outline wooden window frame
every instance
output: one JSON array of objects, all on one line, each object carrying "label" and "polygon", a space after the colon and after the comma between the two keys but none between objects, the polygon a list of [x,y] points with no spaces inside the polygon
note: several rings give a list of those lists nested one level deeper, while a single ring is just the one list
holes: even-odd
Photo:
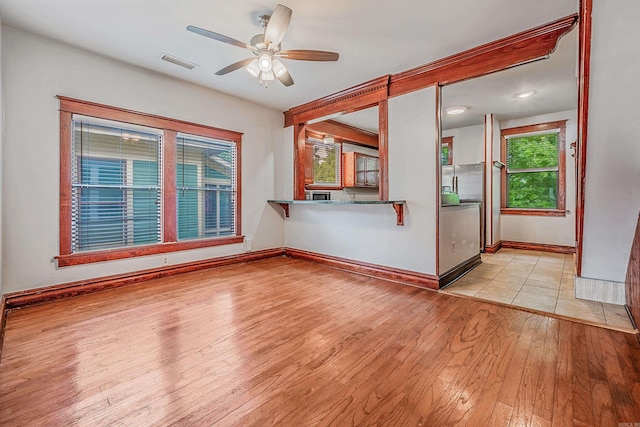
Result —
[{"label": "wooden window frame", "polygon": [[566,216],[565,204],[566,200],[566,120],[558,121],[515,127],[501,130],[501,159],[502,163],[507,164],[507,136],[547,131],[558,129],[558,206],[556,209],[534,208],[529,209],[521,208],[511,208],[507,207],[507,167],[501,169],[501,214],[539,216],[551,216],[562,217]]},{"label": "wooden window frame", "polygon": [[[442,165],[444,166],[453,165],[453,136],[448,136],[450,137],[442,137],[442,146],[447,145],[448,147],[448,156],[447,163]],[[441,159],[442,155],[440,155]]]},{"label": "wooden window frame", "polygon": [[[59,222],[59,255],[55,257],[58,267],[62,267],[114,260],[208,247],[242,243],[244,239],[242,232],[241,210],[242,200],[241,171],[242,133],[120,108],[66,97],[58,96],[60,103],[60,199]],[[162,188],[161,192],[162,204],[162,243],[124,247],[120,248],[72,253],[71,247],[72,201],[71,153],[72,145],[72,119],[74,114],[155,128],[163,131],[162,158]],[[196,239],[187,241],[177,241],[176,166],[176,136],[178,132],[231,142],[236,145],[236,175],[235,235],[215,238]]]}]

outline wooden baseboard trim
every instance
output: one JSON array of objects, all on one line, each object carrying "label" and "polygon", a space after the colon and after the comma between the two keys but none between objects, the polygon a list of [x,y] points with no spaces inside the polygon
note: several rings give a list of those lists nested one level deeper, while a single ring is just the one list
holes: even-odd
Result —
[{"label": "wooden baseboard trim", "polygon": [[432,275],[375,264],[358,261],[312,252],[289,248],[285,249],[286,256],[295,259],[299,259],[313,262],[335,268],[355,273],[373,277],[380,278],[426,289],[435,290],[439,290],[439,282],[438,277]]},{"label": "wooden baseboard trim", "polygon": [[533,250],[554,253],[571,254],[575,254],[575,247],[571,246],[554,245],[550,244],[534,243],[525,242],[507,241],[502,241],[498,243],[500,243],[502,248],[507,248],[527,250]]},{"label": "wooden baseboard trim", "polygon": [[495,243],[494,244],[485,246],[485,253],[493,254],[494,253],[498,252],[502,247],[502,241],[499,241]]},{"label": "wooden baseboard trim", "polygon": [[1,295],[3,296],[0,296],[0,360],[1,360],[3,341],[6,322],[6,319],[7,313],[5,309],[6,300],[5,295]]},{"label": "wooden baseboard trim", "polygon": [[11,310],[29,305],[42,303],[56,300],[130,285],[153,279],[204,269],[215,267],[259,260],[279,256],[286,254],[283,248],[276,248],[204,260],[139,271],[123,274],[103,277],[17,292],[5,294],[3,298],[4,310]]},{"label": "wooden baseboard trim", "polygon": [[441,289],[445,287],[471,270],[478,265],[482,264],[481,256],[482,255],[478,254],[466,261],[453,268],[443,275],[439,277],[439,285]]}]

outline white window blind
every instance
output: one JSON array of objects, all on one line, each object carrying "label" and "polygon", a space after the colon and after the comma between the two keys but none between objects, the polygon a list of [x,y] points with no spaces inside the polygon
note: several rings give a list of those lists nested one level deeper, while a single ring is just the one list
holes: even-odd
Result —
[{"label": "white window blind", "polygon": [[72,166],[72,252],[157,243],[161,241],[161,156],[161,132],[113,121],[99,120],[73,115]]},{"label": "white window blind", "polygon": [[177,190],[177,236],[179,241],[202,238],[235,235],[235,212],[237,184],[236,169],[236,143],[179,133],[177,137],[177,148],[176,180]]}]

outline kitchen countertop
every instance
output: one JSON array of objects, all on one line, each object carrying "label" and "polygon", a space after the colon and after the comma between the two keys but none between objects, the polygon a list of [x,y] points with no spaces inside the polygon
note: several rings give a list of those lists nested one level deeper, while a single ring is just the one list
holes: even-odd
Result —
[{"label": "kitchen countertop", "polygon": [[397,225],[400,226],[404,225],[404,207],[407,201],[403,200],[368,200],[370,201],[362,200],[267,200],[267,202],[280,205],[284,211],[285,218],[289,218],[289,206],[292,205],[391,205],[395,211],[397,216]]},{"label": "kitchen countertop", "polygon": [[445,207],[466,206],[477,206],[481,204],[481,202],[460,202],[462,203],[450,204],[443,204],[440,206]]},{"label": "kitchen countertop", "polygon": [[404,200],[383,200],[340,200],[268,200],[269,203],[288,204],[307,204],[311,205],[316,204],[336,204],[334,205],[343,204],[404,204],[407,202]]}]

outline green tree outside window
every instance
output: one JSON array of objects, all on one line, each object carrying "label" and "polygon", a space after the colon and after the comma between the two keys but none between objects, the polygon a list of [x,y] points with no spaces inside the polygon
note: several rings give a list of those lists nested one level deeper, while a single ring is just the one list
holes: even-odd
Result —
[{"label": "green tree outside window", "polygon": [[558,208],[558,192],[559,162],[558,152],[559,136],[558,132],[545,134],[507,138],[507,207],[512,208],[554,209]]},{"label": "green tree outside window", "polygon": [[313,151],[313,168],[314,184],[318,184],[340,186],[340,166],[341,152],[339,144],[329,144],[315,143]]}]

